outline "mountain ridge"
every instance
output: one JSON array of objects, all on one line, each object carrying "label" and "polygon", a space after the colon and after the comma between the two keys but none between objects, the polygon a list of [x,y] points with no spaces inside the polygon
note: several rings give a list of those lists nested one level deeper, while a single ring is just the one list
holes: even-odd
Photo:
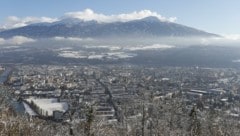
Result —
[{"label": "mountain ridge", "polygon": [[174,37],[174,36],[178,37],[193,36],[213,37],[217,37],[220,35],[210,33],[190,27],[175,23],[167,21],[162,21],[157,18],[158,17],[150,16],[145,18],[130,21],[122,22],[112,22],[110,23],[98,22],[94,20],[86,21],[75,18],[67,18],[51,23],[41,23],[31,24],[23,27],[6,30],[0,32],[0,37],[7,38],[19,35],[34,38],[47,38],[59,36],[66,37],[83,37],[81,38],[88,37],[94,38],[111,37],[170,37]]}]

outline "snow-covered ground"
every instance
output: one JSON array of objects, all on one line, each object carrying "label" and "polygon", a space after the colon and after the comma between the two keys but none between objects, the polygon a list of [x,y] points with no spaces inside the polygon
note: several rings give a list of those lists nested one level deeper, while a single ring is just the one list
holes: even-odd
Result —
[{"label": "snow-covered ground", "polygon": [[140,46],[130,47],[126,47],[125,50],[135,51],[138,50],[148,50],[163,49],[168,49],[176,47],[171,45],[158,44],[154,44],[152,45],[146,45],[142,46],[144,45]]},{"label": "snow-covered ground", "polygon": [[86,47],[84,48],[91,49],[109,49],[110,51],[114,51],[122,49],[120,48],[122,47],[117,46],[113,45],[115,46],[111,45],[110,47],[110,45],[106,46],[108,45],[104,45],[94,46],[87,45],[83,47]]},{"label": "snow-covered ground", "polygon": [[137,56],[137,54],[133,53],[131,53],[131,51],[146,50],[161,50],[168,49],[176,47],[171,45],[158,44],[154,44],[152,45],[147,45],[129,46],[124,47],[116,46],[107,46],[103,45],[95,46],[83,46],[84,48],[89,49],[97,49],[101,48],[108,49],[108,51],[100,52],[91,51],[79,50],[74,50],[70,48],[61,48],[55,51],[59,52],[58,53],[58,56],[67,58],[86,59],[95,59],[99,60],[106,59],[114,59],[112,60],[118,59],[122,59],[131,58]]},{"label": "snow-covered ground", "polygon": [[67,58],[87,58],[86,54],[83,53],[85,52],[79,51],[62,51],[57,55],[59,56]]},{"label": "snow-covered ground", "polygon": [[62,51],[58,53],[58,57],[59,56],[67,58],[71,58],[84,59],[96,59],[100,60],[105,58],[110,59],[124,59],[133,57],[137,56],[136,54],[124,52],[115,52],[117,51],[102,53],[91,52],[77,51]]},{"label": "snow-covered ground", "polygon": [[88,59],[101,59],[105,56],[103,55],[92,55],[88,56]]},{"label": "snow-covered ground", "polygon": [[31,109],[29,105],[24,102],[23,103],[24,107],[26,112],[31,116],[36,116],[37,114]]},{"label": "snow-covered ground", "polygon": [[65,102],[58,102],[56,98],[44,99],[32,98],[28,98],[30,99],[26,99],[30,104],[31,102],[31,101],[36,105],[42,110],[42,115],[47,116],[51,116],[53,115],[53,111],[57,111],[66,112],[68,109],[68,104]]},{"label": "snow-covered ground", "polygon": [[113,57],[123,59],[125,58],[129,58],[137,56],[137,55],[132,53],[118,52],[110,52],[112,53],[107,53],[108,57],[110,57],[110,58],[112,57],[115,58]]}]

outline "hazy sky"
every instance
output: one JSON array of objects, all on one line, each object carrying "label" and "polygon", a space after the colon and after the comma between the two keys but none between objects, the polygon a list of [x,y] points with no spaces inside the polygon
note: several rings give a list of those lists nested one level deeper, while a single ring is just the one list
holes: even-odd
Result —
[{"label": "hazy sky", "polygon": [[67,12],[71,12],[82,11],[88,8],[93,10],[94,12],[108,15],[126,13],[130,13],[136,11],[147,10],[151,10],[152,12],[156,12],[167,18],[172,17],[177,17],[177,23],[183,24],[210,32],[221,34],[240,34],[240,0],[0,0],[0,24],[4,24],[9,16],[15,16],[21,18],[29,16],[34,17],[45,17],[58,18],[62,16]]}]

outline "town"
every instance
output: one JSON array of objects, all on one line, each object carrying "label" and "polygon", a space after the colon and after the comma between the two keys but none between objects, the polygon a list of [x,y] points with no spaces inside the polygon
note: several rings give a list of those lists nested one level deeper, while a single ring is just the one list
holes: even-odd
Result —
[{"label": "town", "polygon": [[[156,123],[154,119],[164,115],[169,110],[175,114],[179,114],[182,119],[188,115],[193,110],[199,114],[199,119],[202,120],[206,117],[202,115],[212,111],[219,114],[226,119],[236,122],[239,118],[239,109],[238,105],[240,96],[239,92],[240,70],[229,68],[212,68],[190,67],[149,67],[129,65],[121,66],[116,65],[80,66],[38,65],[19,65],[12,68],[4,85],[9,87],[9,91],[15,102],[12,106],[16,113],[32,119],[37,118],[44,120],[50,120],[54,122],[64,122],[72,125],[77,122],[81,122],[89,120],[89,113],[95,122],[100,122],[105,125],[122,124],[117,126],[122,129],[126,124],[128,130],[133,130],[127,126],[133,126],[137,129],[136,125],[144,125],[149,126],[144,129],[135,130],[135,133],[143,133],[145,129],[152,132],[152,126]],[[4,72],[4,66],[0,69]],[[10,69],[6,67],[5,71]],[[175,118],[172,114],[170,117]]]}]

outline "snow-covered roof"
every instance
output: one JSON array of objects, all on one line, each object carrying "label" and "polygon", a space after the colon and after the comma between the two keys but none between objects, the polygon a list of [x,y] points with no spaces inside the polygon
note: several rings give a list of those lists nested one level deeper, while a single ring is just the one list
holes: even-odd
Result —
[{"label": "snow-covered roof", "polygon": [[43,99],[35,98],[30,98],[26,100],[31,103],[31,101],[35,104],[41,109],[45,112],[47,112],[48,116],[52,116],[53,115],[53,111],[57,111],[66,112],[68,109],[68,104],[65,102],[58,102],[56,98]]}]

